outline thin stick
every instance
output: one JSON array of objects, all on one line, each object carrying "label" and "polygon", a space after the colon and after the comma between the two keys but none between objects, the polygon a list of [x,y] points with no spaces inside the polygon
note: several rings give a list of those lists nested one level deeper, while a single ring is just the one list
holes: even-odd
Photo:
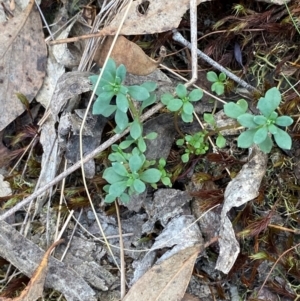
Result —
[{"label": "thin stick", "polygon": [[[259,90],[258,90],[254,87],[250,85],[246,82],[241,79],[213,60],[208,56],[204,53],[198,49],[197,50],[197,55],[208,63],[215,68],[224,73],[230,78],[239,84],[243,87],[252,92],[256,92],[259,93]],[[192,50],[192,46],[191,43],[186,40],[177,30],[173,30],[173,39],[178,42],[187,47]]]},{"label": "thin stick", "polygon": [[124,251],[124,247],[122,233],[122,228],[121,221],[120,217],[119,206],[117,202],[115,202],[116,214],[117,214],[118,228],[120,240],[119,239],[120,253],[120,265],[121,271],[120,269],[121,275],[120,283],[121,287],[120,294],[121,300],[125,297],[126,291],[125,269]]},{"label": "thin stick", "polygon": [[191,56],[192,74],[192,78],[186,84],[186,86],[190,86],[195,83],[198,78],[198,65],[197,44],[197,5],[196,0],[190,0],[190,22],[191,42]]}]

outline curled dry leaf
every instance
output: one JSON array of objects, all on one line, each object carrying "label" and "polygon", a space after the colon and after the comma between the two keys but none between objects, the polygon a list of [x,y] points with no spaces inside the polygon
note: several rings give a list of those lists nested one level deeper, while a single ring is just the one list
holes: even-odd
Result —
[{"label": "curled dry leaf", "polygon": [[28,6],[20,15],[0,24],[0,38],[1,42],[0,47],[0,111],[1,115],[0,124],[0,131],[4,128],[19,115],[24,112],[25,108],[15,94],[18,92],[24,94],[30,103],[41,87],[45,73],[46,56],[47,52],[43,34],[41,19],[37,10],[33,8],[34,0],[30,0]]},{"label": "curled dry leaf", "polygon": [[235,234],[231,223],[227,215],[227,214],[231,208],[241,206],[247,202],[257,197],[261,182],[264,175],[265,175],[267,163],[267,156],[256,147],[254,147],[252,151],[251,158],[248,163],[245,164],[239,173],[228,185],[225,191],[224,197],[225,197],[221,215],[221,228],[219,233],[220,239],[219,238],[220,254],[217,261],[216,268],[226,274],[229,272],[237,257],[239,252],[239,245],[235,237]]},{"label": "curled dry leaf", "polygon": [[[141,0],[133,2],[129,10],[128,15],[121,29],[120,35],[128,35],[149,34],[168,31],[178,27],[183,15],[189,8],[190,0],[182,0],[178,1],[168,0],[151,0],[147,1]],[[127,8],[127,6],[117,14],[111,23],[100,31],[103,35],[114,35],[116,32]],[[209,0],[197,0],[197,5],[198,5]],[[143,10],[143,2],[149,3],[148,7]],[[176,9],[173,9],[175,5]]]},{"label": "curled dry leaf", "polygon": [[123,300],[123,301],[136,300],[150,301],[154,300],[159,301],[163,301],[167,300],[171,301],[175,301],[179,300],[183,297],[190,279],[196,258],[201,249],[201,245],[195,245],[195,246],[184,249],[161,263],[154,266],[137,281],[132,287]]},{"label": "curled dry leaf", "polygon": [[[114,59],[117,65],[124,64],[128,72],[135,75],[147,75],[153,72],[157,67],[160,61],[156,61],[147,56],[141,48],[136,44],[130,41],[123,36],[119,36],[111,53],[110,57]],[[110,36],[105,39],[103,44],[97,50],[94,57],[94,61],[100,66],[102,67],[112,43],[114,37]]]}]

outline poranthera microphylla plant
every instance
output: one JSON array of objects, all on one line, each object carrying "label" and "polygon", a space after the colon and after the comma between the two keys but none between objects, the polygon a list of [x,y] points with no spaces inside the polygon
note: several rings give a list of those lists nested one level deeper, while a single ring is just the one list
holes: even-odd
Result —
[{"label": "poranthera microphylla plant", "polygon": [[[166,162],[162,157],[158,162],[154,160],[148,161],[144,154],[146,150],[146,139],[156,139],[157,134],[153,132],[143,136],[143,125],[140,119],[143,110],[156,102],[156,96],[154,92],[157,86],[154,82],[146,82],[141,85],[127,86],[123,84],[126,76],[126,69],[124,65],[117,66],[113,60],[109,59],[99,83],[95,91],[97,98],[93,106],[93,114],[100,114],[106,117],[113,116],[116,124],[115,132],[120,133],[129,127],[130,131],[128,136],[118,145],[112,145],[112,151],[108,158],[111,165],[104,170],[103,177],[108,183],[104,188],[106,202],[113,202],[118,198],[125,203],[129,201],[131,195],[143,193],[146,189],[146,183],[156,188],[159,181],[166,185],[171,187],[170,174],[165,170]],[[283,149],[291,149],[291,137],[281,128],[293,124],[293,119],[288,116],[278,116],[276,110],[281,100],[280,92],[276,88],[272,88],[259,101],[257,106],[261,114],[257,115],[247,113],[248,105],[246,101],[242,99],[235,103],[231,102],[224,105],[224,112],[228,117],[236,119],[240,125],[247,129],[238,136],[238,147],[247,148],[256,143],[265,154],[271,151],[273,144],[271,136],[273,135],[276,144]],[[175,113],[185,122],[191,122],[193,118],[194,108],[193,104],[202,98],[203,92],[199,89],[194,89],[189,93],[184,85],[180,84],[176,87],[174,94],[168,93],[162,95],[161,101],[170,111]],[[177,145],[184,148],[184,153],[182,157],[182,162],[188,162],[191,155],[198,155],[205,154],[208,149],[205,130],[191,135],[186,135],[176,141]],[[215,72],[208,72],[207,77],[212,83],[212,90],[219,95],[223,94],[226,81],[226,75],[222,73],[218,76]],[[204,116],[205,121],[216,129],[214,118],[210,113]],[[223,147],[227,141],[219,132],[216,141],[218,147]],[[95,75],[90,77],[91,82],[95,86],[99,76]],[[134,104],[134,101],[142,102],[138,109]],[[132,121],[130,122],[128,116],[130,110]]]}]

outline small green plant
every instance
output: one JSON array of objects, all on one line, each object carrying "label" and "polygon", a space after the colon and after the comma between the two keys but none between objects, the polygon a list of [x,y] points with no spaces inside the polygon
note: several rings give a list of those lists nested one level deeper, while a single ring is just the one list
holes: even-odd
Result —
[{"label": "small green plant", "polygon": [[110,154],[108,158],[112,162],[111,167],[106,168],[103,174],[103,178],[110,184],[104,186],[104,191],[108,193],[105,197],[105,202],[110,203],[114,201],[119,197],[122,202],[126,203],[130,200],[130,196],[134,194],[140,194],[144,192],[146,188],[146,183],[150,184],[156,189],[156,184],[161,178],[162,174],[160,170],[156,168],[149,168],[150,166],[155,164],[155,161],[148,161],[143,153],[142,154],[138,148],[134,148],[131,153],[124,153],[117,145],[113,145],[111,149],[115,151]]},{"label": "small green plant", "polygon": [[[136,85],[128,87],[122,84],[124,82],[126,74],[126,68],[122,63],[118,68],[112,59],[109,59],[98,86],[95,93],[98,96],[93,106],[93,114],[100,114],[107,118],[114,113],[115,121],[117,125],[115,131],[119,133],[126,129],[129,125],[129,120],[127,114],[129,109],[132,111],[134,119],[133,123],[131,125],[132,130],[131,131],[132,138],[136,139],[142,134],[142,126],[138,118],[141,112],[136,110],[132,100],[143,101],[140,111],[141,111],[148,106],[154,103],[156,99],[154,94],[149,94],[156,89],[156,83],[150,82],[146,82],[140,86]],[[89,77],[94,87],[98,79],[97,75]],[[114,96],[115,98],[115,104],[111,103]]]},{"label": "small green plant", "polygon": [[204,119],[206,122],[212,126],[213,130],[217,132],[218,134],[216,141],[216,143],[217,147],[221,148],[225,147],[226,143],[226,140],[221,133],[220,133],[218,128],[214,117],[213,114],[204,113]]},{"label": "small green plant", "polygon": [[273,144],[271,137],[273,134],[276,144],[283,149],[291,149],[292,141],[288,133],[281,129],[280,126],[286,127],[293,123],[293,119],[288,116],[278,116],[278,113],[275,111],[278,107],[281,101],[281,95],[277,88],[274,87],[268,90],[265,95],[266,96],[259,99],[257,107],[261,113],[261,115],[253,115],[249,113],[246,113],[248,106],[247,102],[243,98],[236,103],[231,102],[226,104],[224,107],[224,111],[227,116],[236,119],[244,128],[249,128],[238,137],[238,146],[242,148],[249,148],[253,143],[258,145],[263,152],[268,153],[272,150]]},{"label": "small green plant", "polygon": [[179,147],[180,146],[184,147],[185,151],[185,152],[181,157],[182,161],[185,163],[189,161],[190,157],[190,155],[198,155],[205,154],[208,149],[208,144],[205,140],[205,137],[206,133],[201,131],[201,132],[196,133],[193,135],[185,135],[185,137],[177,140],[176,143]]},{"label": "small green plant", "polygon": [[219,76],[213,71],[209,71],[207,74],[207,80],[213,83],[211,87],[211,91],[217,93],[215,94],[220,95],[224,94],[226,81],[226,76],[223,72],[219,74]]},{"label": "small green plant", "polygon": [[173,95],[169,93],[162,95],[161,102],[166,105],[169,110],[173,112],[177,112],[181,117],[184,122],[192,122],[193,120],[194,105],[190,102],[194,102],[200,100],[203,96],[203,92],[199,89],[195,89],[188,93],[187,89],[184,85],[180,84],[176,87],[176,97]]}]

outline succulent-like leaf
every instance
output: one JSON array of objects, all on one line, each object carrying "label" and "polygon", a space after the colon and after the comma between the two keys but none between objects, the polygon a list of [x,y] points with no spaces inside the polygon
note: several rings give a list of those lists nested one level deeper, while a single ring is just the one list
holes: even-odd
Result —
[{"label": "succulent-like leaf", "polygon": [[145,191],[146,187],[145,183],[139,179],[135,179],[133,183],[133,186],[135,190],[138,194],[143,193]]},{"label": "succulent-like leaf", "polygon": [[129,166],[130,170],[134,173],[139,171],[142,166],[144,162],[144,160],[138,155],[136,154],[132,156],[131,157],[129,160]]},{"label": "succulent-like leaf", "polygon": [[293,119],[291,117],[287,116],[281,116],[277,118],[275,122],[277,125],[282,126],[289,126],[293,123]]},{"label": "succulent-like leaf", "polygon": [[292,144],[292,140],[288,133],[279,128],[278,128],[277,132],[274,136],[275,141],[278,146],[283,149],[291,149]]},{"label": "succulent-like leaf", "polygon": [[132,86],[128,87],[128,92],[131,97],[136,100],[140,101],[147,100],[145,99],[149,98],[150,94],[147,89],[141,86],[135,85],[136,86]]},{"label": "succulent-like leaf", "polygon": [[114,195],[118,197],[127,189],[127,181],[118,181],[120,182],[116,182],[110,185],[109,192],[109,194]]},{"label": "succulent-like leaf", "polygon": [[193,101],[191,102],[197,101],[201,99],[202,99],[203,95],[203,91],[199,89],[195,89],[190,92],[188,98],[189,96],[189,101]]},{"label": "succulent-like leaf", "polygon": [[166,93],[161,96],[161,101],[164,105],[168,105],[170,101],[174,99],[174,96],[173,95],[169,93]]},{"label": "succulent-like leaf", "polygon": [[258,116],[254,116],[253,120],[256,124],[257,125],[262,125],[266,124],[268,120],[265,116],[261,115],[256,115]]},{"label": "succulent-like leaf", "polygon": [[206,76],[207,80],[211,82],[215,82],[219,80],[218,76],[214,71],[210,71],[208,72],[207,72]]},{"label": "succulent-like leaf", "polygon": [[241,115],[245,113],[244,107],[238,104],[231,102],[230,102],[224,105],[224,111],[225,113],[228,117],[236,119]]},{"label": "succulent-like leaf", "polygon": [[194,109],[193,105],[189,102],[185,102],[183,105],[183,112],[189,115],[192,115],[194,110]]},{"label": "succulent-like leaf", "polygon": [[131,123],[130,130],[130,134],[133,139],[136,140],[142,135],[142,126],[140,122],[138,122],[140,121],[136,119]]},{"label": "succulent-like leaf", "polygon": [[253,137],[253,141],[255,144],[259,144],[263,142],[266,138],[268,134],[268,130],[266,126],[259,128],[256,132]]},{"label": "succulent-like leaf", "polygon": [[109,183],[112,184],[116,182],[118,182],[124,180],[124,178],[125,177],[121,176],[114,171],[113,167],[110,167],[106,168],[103,174],[103,178]]},{"label": "succulent-like leaf", "polygon": [[262,152],[263,151],[265,153],[269,153],[271,150],[273,146],[273,144],[272,140],[269,136],[269,134],[264,141],[258,145]]},{"label": "succulent-like leaf", "polygon": [[128,122],[129,123],[127,114],[118,109],[117,108],[115,115],[115,119],[116,123],[120,130],[121,131],[122,131],[128,126]]},{"label": "succulent-like leaf", "polygon": [[125,79],[126,75],[126,67],[122,64],[120,65],[119,65],[116,71],[116,76],[120,78],[120,79],[122,83]]},{"label": "succulent-like leaf", "polygon": [[253,115],[248,113],[245,113],[243,114],[239,116],[238,115],[237,121],[243,126],[249,128],[253,128],[257,127],[257,125],[254,121],[254,117],[257,117]]},{"label": "succulent-like leaf", "polygon": [[179,98],[183,98],[187,96],[187,90],[185,86],[186,85],[180,84],[178,84],[175,91],[176,91],[176,93]]},{"label": "succulent-like leaf", "polygon": [[146,88],[149,93],[155,91],[156,87],[157,89],[157,84],[154,82],[144,82],[144,83],[140,85],[145,88]]},{"label": "succulent-like leaf", "polygon": [[249,148],[253,143],[253,138],[256,132],[256,129],[250,129],[240,134],[238,138],[238,147],[245,148]]},{"label": "succulent-like leaf", "polygon": [[183,103],[181,99],[176,98],[174,99],[173,99],[169,102],[167,106],[168,110],[173,111],[171,112],[175,112],[177,111],[182,107]]},{"label": "succulent-like leaf", "polygon": [[118,93],[116,97],[116,104],[119,110],[125,113],[127,112],[129,107],[129,103],[127,98],[126,95],[122,94],[123,93]]},{"label": "succulent-like leaf", "polygon": [[276,110],[280,103],[281,99],[281,95],[279,91],[276,87],[273,87],[266,92],[265,97],[261,97],[258,102],[257,108],[259,109],[264,116],[268,118],[272,112]]},{"label": "succulent-like leaf", "polygon": [[113,164],[112,162],[112,167],[115,172],[119,175],[125,177],[126,177],[128,176],[128,172],[123,164],[119,162],[114,162]]},{"label": "succulent-like leaf", "polygon": [[154,168],[150,168],[143,172],[140,176],[140,180],[147,183],[156,183],[160,180],[161,176],[161,172],[158,169]]}]

